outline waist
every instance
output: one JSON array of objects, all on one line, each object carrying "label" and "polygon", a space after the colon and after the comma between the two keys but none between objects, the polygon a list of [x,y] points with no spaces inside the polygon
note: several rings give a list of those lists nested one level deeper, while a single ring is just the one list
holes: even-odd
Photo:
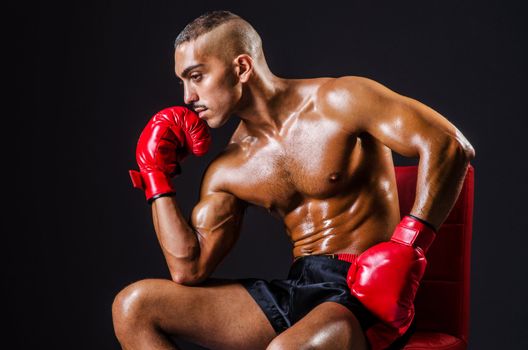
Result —
[{"label": "waist", "polygon": [[336,254],[320,254],[308,255],[298,256],[294,258],[293,263],[297,262],[301,259],[305,259],[311,257],[320,257],[329,259],[333,259],[337,260],[346,261],[350,263],[354,262],[360,254],[344,253],[338,253]]}]

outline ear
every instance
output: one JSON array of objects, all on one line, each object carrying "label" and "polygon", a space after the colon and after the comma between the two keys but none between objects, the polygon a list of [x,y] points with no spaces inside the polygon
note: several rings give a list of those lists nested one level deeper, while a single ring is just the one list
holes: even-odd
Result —
[{"label": "ear", "polygon": [[242,55],[237,56],[234,61],[236,72],[238,78],[241,83],[244,83],[248,81],[253,71],[253,60],[250,56],[246,54],[242,54]]}]

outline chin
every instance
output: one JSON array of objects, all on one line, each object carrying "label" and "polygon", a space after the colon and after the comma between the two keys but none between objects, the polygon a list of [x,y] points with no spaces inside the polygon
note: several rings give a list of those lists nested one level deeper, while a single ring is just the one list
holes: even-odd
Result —
[{"label": "chin", "polygon": [[205,120],[210,128],[219,128],[223,126],[229,119],[229,116],[213,116],[213,117],[205,119]]}]

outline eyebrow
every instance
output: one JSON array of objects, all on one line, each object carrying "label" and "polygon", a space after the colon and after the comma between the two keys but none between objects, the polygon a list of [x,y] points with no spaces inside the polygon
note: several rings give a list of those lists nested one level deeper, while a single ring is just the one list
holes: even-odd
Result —
[{"label": "eyebrow", "polygon": [[185,78],[191,70],[192,70],[198,67],[204,66],[204,64],[200,63],[201,64],[197,64],[190,66],[183,70],[183,72],[181,74],[182,77]]}]

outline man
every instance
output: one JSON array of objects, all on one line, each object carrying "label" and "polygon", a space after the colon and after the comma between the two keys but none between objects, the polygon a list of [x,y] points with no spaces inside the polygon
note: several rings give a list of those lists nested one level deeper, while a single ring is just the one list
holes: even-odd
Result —
[{"label": "man", "polygon": [[[402,96],[371,80],[359,77],[304,79],[286,79],[275,76],[267,66],[259,35],[245,20],[227,11],[216,11],[201,16],[186,26],[175,41],[175,72],[184,85],[184,100],[195,112],[179,107],[164,109],[151,119],[142,133],[137,148],[138,172],[131,172],[135,186],[143,189],[151,205],[155,229],[173,280],[143,280],[130,285],[118,294],[113,305],[113,318],[116,335],[124,349],[177,349],[174,339],[184,339],[212,349],[376,349],[385,347],[409,331],[414,314],[412,302],[425,266],[425,254],[459,194],[469,161],[475,156],[472,146],[446,118],[418,101]],[[215,280],[208,277],[237,240],[244,211],[249,205],[262,206],[282,218],[293,245],[294,260],[287,280],[268,281],[255,279]],[[209,165],[202,180],[199,203],[194,207],[189,222],[182,216],[170,177],[178,173],[179,162],[189,154],[201,155],[207,151],[209,137],[203,121],[213,128],[221,127],[234,113],[241,120],[225,149]],[[417,196],[412,210],[401,222],[391,150],[408,157],[419,157]]]}]

